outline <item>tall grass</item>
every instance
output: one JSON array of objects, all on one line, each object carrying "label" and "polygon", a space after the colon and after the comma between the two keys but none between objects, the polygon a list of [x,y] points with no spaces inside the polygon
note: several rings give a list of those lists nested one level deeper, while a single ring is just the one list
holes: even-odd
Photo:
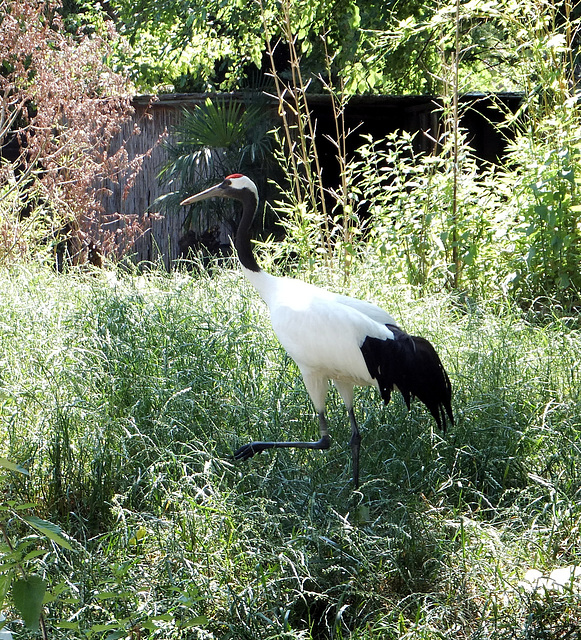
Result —
[{"label": "tall grass", "polygon": [[[48,580],[46,622],[51,638],[498,638],[569,638],[581,624],[579,594],[566,590],[542,599],[517,587],[527,569],[579,564],[581,413],[579,390],[581,340],[575,325],[559,317],[541,324],[505,303],[466,307],[449,295],[415,300],[410,289],[388,290],[379,273],[355,264],[348,292],[370,298],[389,308],[408,330],[433,340],[453,379],[456,426],[440,434],[417,403],[408,415],[398,397],[385,409],[370,388],[357,393],[357,409],[363,433],[361,493],[351,493],[348,419],[335,392],[330,394],[329,413],[334,445],[329,452],[277,451],[235,465],[230,452],[251,438],[312,438],[318,428],[298,371],[273,337],[265,308],[237,270],[226,268],[192,275],[154,270],[146,275],[111,273],[57,275],[36,267],[18,267],[0,274],[0,333],[2,365],[0,376],[1,455],[28,468],[29,477],[2,473],[3,499],[35,504],[26,511],[57,523],[73,538],[73,553],[21,529],[13,518],[2,521],[23,566]],[[14,612],[7,609],[11,629],[21,631]],[[317,278],[338,288],[323,270]],[[8,608],[11,594],[1,594]]]}]

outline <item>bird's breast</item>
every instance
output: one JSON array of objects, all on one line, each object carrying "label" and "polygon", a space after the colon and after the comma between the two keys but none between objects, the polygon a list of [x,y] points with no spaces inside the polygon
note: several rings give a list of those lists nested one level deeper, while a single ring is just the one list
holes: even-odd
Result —
[{"label": "bird's breast", "polygon": [[361,350],[361,346],[367,336],[386,338],[390,334],[388,329],[360,313],[355,309],[316,299],[295,301],[271,306],[271,319],[274,330],[281,344],[301,369],[314,372],[331,379],[349,380],[358,385],[374,384],[366,365]]}]

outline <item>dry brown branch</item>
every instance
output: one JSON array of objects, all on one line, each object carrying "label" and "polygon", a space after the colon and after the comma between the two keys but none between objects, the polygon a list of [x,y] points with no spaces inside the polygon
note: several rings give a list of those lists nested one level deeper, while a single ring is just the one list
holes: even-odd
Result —
[{"label": "dry brown branch", "polygon": [[[4,245],[1,255],[17,258],[20,252],[33,251],[61,228],[74,229],[82,246],[117,247],[127,248],[142,231],[133,220],[128,220],[112,231],[102,224],[103,218],[113,213],[102,211],[101,198],[104,183],[123,174],[136,176],[144,157],[130,160],[125,149],[126,140],[117,141],[124,124],[132,118],[131,91],[125,79],[108,68],[104,61],[116,35],[113,29],[105,37],[67,34],[63,28],[56,0],[33,0],[23,3],[18,0],[0,0],[0,60],[8,71],[0,76],[0,144],[10,142],[19,148],[17,157],[9,159],[12,183],[3,175],[0,181],[0,214],[3,228],[12,228],[9,236],[19,240],[11,244],[17,251]],[[72,261],[79,262],[86,260],[86,251],[79,251]],[[23,218],[34,220],[35,224],[22,225]],[[26,227],[30,233],[22,235]]]}]

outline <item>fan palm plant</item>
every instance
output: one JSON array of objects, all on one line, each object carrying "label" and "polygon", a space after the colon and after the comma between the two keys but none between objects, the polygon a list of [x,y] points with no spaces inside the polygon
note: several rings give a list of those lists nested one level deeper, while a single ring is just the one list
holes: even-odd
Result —
[{"label": "fan palm plant", "polygon": [[[272,142],[269,133],[269,120],[264,113],[264,105],[256,104],[247,105],[234,99],[213,101],[209,97],[205,103],[194,108],[184,108],[180,122],[175,126],[172,137],[166,144],[168,159],[160,171],[159,179],[172,190],[157,201],[167,213],[181,211],[180,202],[188,195],[204,186],[204,183],[213,184],[227,175],[237,172],[253,175],[259,167],[264,174],[264,166],[270,162]],[[232,210],[231,203],[218,200],[204,204],[205,216],[188,214],[184,224],[185,229],[199,234],[216,224],[225,224],[231,227]]]}]

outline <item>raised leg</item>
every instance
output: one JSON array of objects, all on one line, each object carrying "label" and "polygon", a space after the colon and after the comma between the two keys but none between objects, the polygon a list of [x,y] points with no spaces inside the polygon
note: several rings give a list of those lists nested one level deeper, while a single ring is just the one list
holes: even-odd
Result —
[{"label": "raised leg", "polygon": [[246,460],[252,457],[256,454],[268,449],[280,448],[316,449],[321,450],[328,449],[331,444],[331,440],[328,434],[328,430],[326,418],[324,412],[318,413],[321,439],[315,442],[306,442],[298,441],[280,442],[260,441],[252,442],[239,448],[234,454],[234,460]]},{"label": "raised leg", "polygon": [[359,466],[360,450],[361,436],[355,417],[353,407],[349,411],[349,415],[352,431],[350,443],[352,451],[353,476],[354,488],[358,490],[359,484]]}]

